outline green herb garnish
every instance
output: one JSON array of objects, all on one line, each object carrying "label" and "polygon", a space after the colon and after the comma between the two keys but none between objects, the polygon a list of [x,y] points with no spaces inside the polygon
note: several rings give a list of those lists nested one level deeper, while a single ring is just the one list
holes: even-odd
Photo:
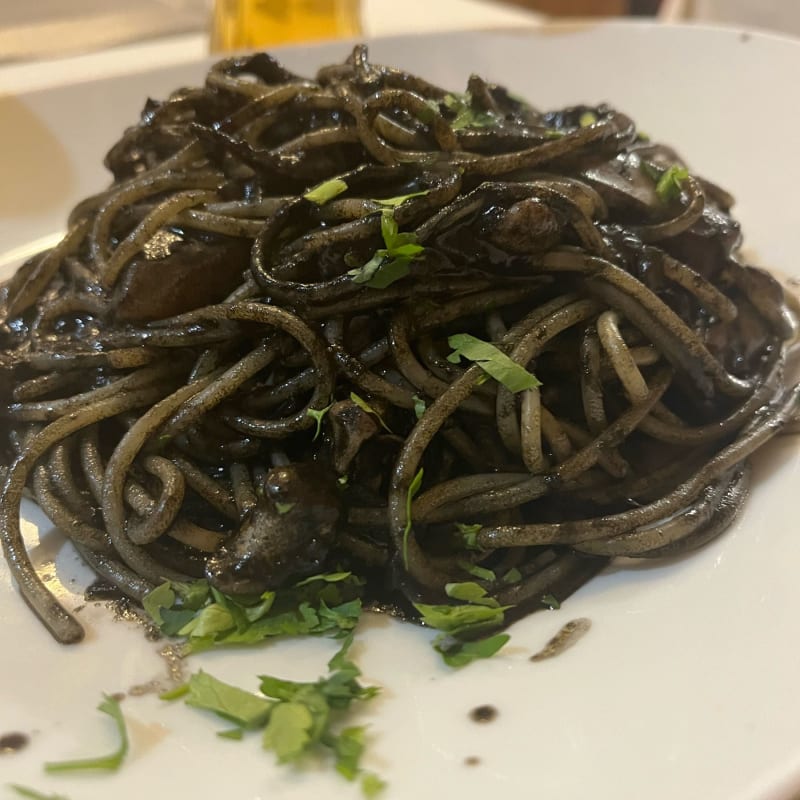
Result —
[{"label": "green herb garnish", "polygon": [[8,787],[21,797],[28,798],[32,800],[69,800],[65,795],[55,794],[45,794],[33,789],[17,784],[8,784]]},{"label": "green herb garnish", "polygon": [[346,656],[353,640],[349,635],[341,648],[329,662],[329,675],[313,683],[296,682],[261,675],[261,691],[273,699],[273,707],[262,738],[263,747],[274,751],[281,763],[296,761],[317,745],[330,748],[337,756],[336,769],[349,780],[355,779],[360,773],[359,761],[364,748],[364,727],[351,727],[337,732],[333,727],[336,717],[348,709],[354,701],[372,699],[380,690],[376,687],[364,687],[357,681],[361,670]]},{"label": "green herb garnish", "polygon": [[689,172],[685,168],[674,165],[664,171],[658,180],[656,187],[656,192],[663,203],[667,204],[680,198],[683,188],[683,183],[689,178]]},{"label": "green herb garnish", "polygon": [[265,698],[220,681],[202,670],[191,676],[187,684],[189,690],[185,702],[190,706],[211,711],[241,728],[251,730],[263,727],[270,713],[273,703]]},{"label": "green herb garnish", "polygon": [[416,233],[410,232],[400,233],[391,208],[386,208],[381,214],[381,231],[385,247],[378,249],[370,260],[361,267],[351,270],[347,274],[351,276],[354,282],[380,289],[385,288],[409,274],[410,270],[409,266],[412,261],[417,259],[424,253],[424,247],[417,243]]},{"label": "green herb garnish", "polygon": [[466,561],[460,560],[457,564],[469,574],[481,580],[493,582],[497,579],[494,571]]},{"label": "green herb garnish", "polygon": [[[365,746],[365,728],[361,726],[338,727],[342,717],[355,701],[369,700],[379,692],[378,687],[361,685],[358,680],[361,671],[347,656],[353,640],[351,633],[328,663],[329,675],[314,682],[297,682],[270,676],[259,676],[261,695],[222,682],[202,671],[192,675],[186,685],[188,689],[187,705],[210,711],[235,723],[235,728],[218,732],[218,737],[241,739],[245,730],[262,730],[262,746],[275,753],[279,763],[295,763],[311,752],[328,749],[335,757],[335,769],[349,781],[361,777],[363,791],[370,797],[370,787],[378,788],[384,784],[379,778],[360,769],[360,760]],[[338,573],[340,577],[316,576],[310,582],[330,585],[344,581],[346,573]]]},{"label": "green herb garnish", "polygon": [[462,536],[464,540],[464,544],[467,549],[474,550],[483,550],[477,543],[477,534],[481,531],[483,526],[480,524],[474,524],[456,523],[456,527],[458,531]]},{"label": "green herb garnish", "polygon": [[412,501],[421,488],[424,473],[424,469],[421,467],[412,480],[407,491],[406,504],[406,522],[403,537],[403,557],[404,565],[408,568],[408,542],[412,527],[412,518],[411,513]]},{"label": "green herb garnish", "polygon": [[375,797],[386,787],[386,783],[380,777],[373,773],[366,772],[362,774],[361,783],[361,789],[363,794],[367,800],[370,800]]},{"label": "green herb garnish", "polygon": [[516,568],[511,568],[503,575],[501,579],[504,584],[513,584],[519,582],[522,578],[522,573]]},{"label": "green herb garnish", "polygon": [[333,404],[332,403],[320,410],[309,408],[306,411],[306,415],[310,417],[316,421],[316,429],[312,441],[316,441],[321,433],[321,429],[322,421],[326,413],[329,411]]},{"label": "green herb garnish", "polygon": [[275,508],[279,515],[284,515],[288,513],[295,507],[296,503],[292,503],[274,502]]},{"label": "green herb garnish", "polygon": [[[183,653],[196,652],[219,646],[254,644],[276,636],[319,635],[342,636],[354,628],[361,614],[362,580],[348,571],[310,577],[289,588],[252,597],[231,597],[209,587],[204,581],[198,581],[199,589],[190,584],[164,583],[147,595],[144,602],[145,608],[164,633],[186,637]],[[183,596],[174,590],[176,586],[189,587],[194,594],[192,606],[187,603],[185,591]],[[176,620],[183,620],[183,624],[176,628]],[[204,597],[200,605],[197,601],[200,596]]]},{"label": "green herb garnish", "polygon": [[49,762],[45,764],[45,771],[52,773],[60,772],[90,770],[101,770],[116,771],[121,765],[128,751],[129,744],[125,721],[118,700],[104,695],[104,699],[98,706],[98,710],[108,715],[114,720],[119,737],[120,743],[116,750],[109,754],[104,756],[55,762]]},{"label": "green herb garnish", "polygon": [[380,414],[364,399],[354,392],[350,392],[350,400],[367,413],[376,417],[382,426],[388,433],[393,433],[387,425]]},{"label": "green herb garnish", "polygon": [[235,728],[219,731],[215,734],[220,738],[228,739],[230,740],[239,741],[243,739],[244,734],[244,730],[241,728]]},{"label": "green herb garnish", "polygon": [[414,394],[412,398],[414,402],[414,412],[417,419],[421,419],[427,407],[425,400]]},{"label": "green herb garnish", "polygon": [[547,606],[552,609],[556,610],[560,608],[561,604],[555,596],[551,594],[547,594],[542,596],[541,601],[542,604]]},{"label": "green herb garnish", "polygon": [[[445,95],[441,102],[455,116],[450,123],[452,129],[456,131],[471,128],[481,128],[495,126],[502,120],[495,112],[474,109],[472,95],[468,92],[463,94],[449,93]],[[439,104],[436,102],[436,110],[439,111]]]},{"label": "green herb garnish", "polygon": [[581,114],[579,118],[579,127],[587,127],[594,124],[598,121],[598,117],[594,112],[590,111],[586,111]]},{"label": "green herb garnish", "polygon": [[445,590],[446,594],[451,598],[461,600],[473,604],[494,608],[498,608],[499,604],[493,597],[489,596],[487,590],[474,582],[446,583]]},{"label": "green herb garnish", "polygon": [[430,190],[425,190],[388,198],[373,198],[371,201],[385,208],[395,208],[401,205],[405,202],[410,199],[427,195]]},{"label": "green herb garnish", "polygon": [[456,334],[448,337],[448,345],[453,348],[453,352],[446,358],[449,362],[458,364],[462,357],[476,363],[489,375],[514,393],[541,386],[541,382],[531,373],[492,344],[479,339],[469,334]]},{"label": "green herb garnish", "polygon": [[510,640],[510,636],[504,632],[475,641],[462,641],[454,637],[446,636],[438,638],[434,643],[434,647],[442,656],[445,662],[449,666],[457,668],[465,666],[475,660],[490,657],[496,653]]},{"label": "green herb garnish", "polygon": [[323,205],[349,189],[346,182],[338,178],[334,178],[318,185],[304,194],[304,198],[319,205]]},{"label": "green herb garnish", "polygon": [[468,582],[447,584],[446,591],[451,598],[467,601],[459,605],[440,605],[414,604],[421,616],[423,623],[442,632],[433,640],[433,646],[449,666],[461,667],[477,659],[493,656],[511,638],[506,634],[501,633],[481,638],[479,634],[503,624],[505,611],[511,606],[502,606],[478,584]]}]

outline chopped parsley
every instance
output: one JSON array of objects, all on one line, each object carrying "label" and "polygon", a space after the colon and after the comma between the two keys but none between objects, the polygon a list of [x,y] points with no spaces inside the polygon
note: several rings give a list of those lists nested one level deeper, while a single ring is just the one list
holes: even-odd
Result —
[{"label": "chopped parsley", "polygon": [[542,596],[541,601],[542,604],[547,606],[551,609],[556,610],[560,608],[560,603],[554,595],[550,594],[546,594]]},{"label": "chopped parsley", "polygon": [[469,574],[481,580],[493,582],[496,580],[496,574],[491,570],[463,560],[458,562],[460,567],[466,571]]},{"label": "chopped parsley", "polygon": [[[454,116],[450,122],[451,128],[456,131],[472,128],[482,128],[495,126],[503,119],[494,112],[476,109],[471,94],[467,93],[447,93],[440,103]],[[432,108],[439,112],[440,105],[438,101],[430,101]]]},{"label": "chopped parsley", "polygon": [[98,710],[108,715],[114,720],[119,738],[119,746],[109,754],[104,756],[46,763],[45,771],[52,773],[89,770],[99,770],[116,771],[121,765],[128,751],[129,745],[127,730],[124,718],[118,701],[112,697],[104,696],[104,700],[98,705]]},{"label": "chopped parsley", "polygon": [[405,566],[408,567],[408,542],[413,523],[412,522],[411,509],[413,499],[420,490],[425,470],[421,467],[412,480],[407,491],[406,504],[406,523],[403,535],[403,561]]},{"label": "chopped parsley", "polygon": [[333,178],[318,185],[304,194],[304,198],[319,205],[323,205],[333,199],[347,190],[348,186],[346,182],[338,178]]},{"label": "chopped parsley", "polygon": [[382,426],[388,433],[393,433],[387,425],[380,414],[366,401],[354,392],[350,392],[350,400],[367,413],[376,417]]},{"label": "chopped parsley", "polygon": [[502,384],[512,392],[517,392],[541,386],[541,382],[531,373],[492,344],[479,339],[469,334],[456,334],[448,337],[448,344],[454,351],[446,358],[449,362],[458,364],[462,357],[476,363],[490,376]]},{"label": "chopped parsley", "polygon": [[688,169],[674,165],[664,171],[661,175],[656,185],[656,192],[663,203],[667,204],[680,198],[683,188],[683,184],[689,176]]},{"label": "chopped parsley", "polygon": [[680,198],[685,182],[689,177],[689,171],[683,167],[674,164],[666,169],[644,160],[640,164],[640,170],[656,183],[655,190],[662,203],[668,204]]},{"label": "chopped parsley", "polygon": [[502,576],[501,581],[505,584],[511,584],[518,583],[522,578],[522,574],[519,569],[515,568],[511,568]]},{"label": "chopped parsley", "polygon": [[192,584],[164,583],[147,595],[143,602],[146,611],[165,634],[186,637],[182,650],[184,654],[221,646],[254,644],[276,636],[319,635],[343,636],[354,628],[361,614],[361,594],[363,581],[348,571],[309,577],[289,588],[276,591],[267,591],[260,595],[248,598],[227,596],[202,581]]},{"label": "chopped parsley", "polygon": [[434,644],[435,649],[441,654],[445,662],[449,666],[457,668],[465,666],[477,659],[489,658],[497,653],[511,638],[508,634],[501,633],[474,641],[461,641],[454,637],[441,637]]},{"label": "chopped parsley", "polygon": [[412,399],[413,399],[414,405],[413,407],[415,415],[418,420],[421,419],[427,407],[425,400],[421,398],[415,394]]},{"label": "chopped parsley", "polygon": [[17,784],[8,784],[8,787],[18,795],[25,798],[30,798],[30,800],[69,800],[65,795],[55,794],[45,794],[33,789]]},{"label": "chopped parsley", "polygon": [[477,659],[490,657],[500,650],[510,639],[509,634],[500,633],[480,638],[482,633],[502,625],[504,621],[504,613],[511,606],[501,606],[493,597],[489,596],[484,588],[473,582],[447,584],[446,591],[449,597],[464,601],[461,605],[442,605],[414,604],[424,624],[442,631],[433,641],[433,646],[442,656],[446,664],[453,667],[462,667]]},{"label": "chopped parsley", "polygon": [[[360,762],[364,750],[366,729],[362,726],[339,727],[342,717],[356,701],[367,701],[380,692],[376,686],[363,686],[359,683],[360,669],[347,657],[353,639],[350,633],[328,664],[328,675],[314,682],[297,682],[266,675],[259,677],[261,694],[257,694],[223,682],[202,671],[192,675],[187,683],[186,705],[212,712],[233,723],[237,727],[217,733],[224,738],[241,739],[247,730],[261,730],[262,746],[275,754],[279,763],[298,763],[307,755],[317,752],[329,752],[335,757],[335,769],[349,781],[360,778],[364,795],[371,798],[385,785],[379,777],[361,769]],[[338,583],[322,579],[323,583]]]},{"label": "chopped parsley", "polygon": [[409,274],[411,262],[421,257],[424,252],[424,247],[417,243],[416,233],[410,232],[400,233],[391,208],[385,208],[381,215],[381,231],[385,246],[377,250],[371,259],[362,266],[347,272],[355,283],[364,284],[372,288],[385,288]]},{"label": "chopped parsley", "polygon": [[272,702],[263,697],[227,684],[201,670],[191,676],[186,685],[188,690],[185,701],[187,705],[210,711],[235,724],[239,729],[254,730],[264,726],[272,708]]},{"label": "chopped parsley", "polygon": [[405,202],[410,199],[427,195],[430,190],[424,190],[388,198],[373,198],[371,201],[385,208],[395,208],[401,205]]},{"label": "chopped parsley", "polygon": [[316,424],[316,429],[312,441],[316,441],[320,435],[321,431],[322,420],[332,406],[332,403],[322,409],[316,410],[318,409],[308,408],[305,414],[315,420]]},{"label": "chopped parsley", "polygon": [[598,117],[594,112],[590,111],[585,111],[580,115],[579,120],[579,127],[587,127],[594,124],[598,121]]},{"label": "chopped parsley", "polygon": [[477,534],[481,531],[483,526],[480,524],[474,524],[456,523],[456,528],[463,538],[465,547],[470,550],[479,550],[483,549],[477,543]]}]

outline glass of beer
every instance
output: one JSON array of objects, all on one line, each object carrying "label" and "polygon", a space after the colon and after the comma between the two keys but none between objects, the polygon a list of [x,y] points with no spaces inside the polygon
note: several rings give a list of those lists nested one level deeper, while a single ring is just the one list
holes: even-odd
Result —
[{"label": "glass of beer", "polygon": [[212,53],[243,49],[253,49],[267,45],[357,36],[361,33],[360,0],[215,0],[212,22],[210,46]]}]

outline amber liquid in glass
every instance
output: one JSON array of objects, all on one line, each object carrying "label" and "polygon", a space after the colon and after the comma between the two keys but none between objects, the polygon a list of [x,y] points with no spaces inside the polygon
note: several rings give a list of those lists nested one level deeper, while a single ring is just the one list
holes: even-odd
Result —
[{"label": "amber liquid in glass", "polygon": [[361,33],[360,0],[216,0],[213,14],[210,45],[213,53],[241,49],[253,49],[266,45],[357,36]]}]

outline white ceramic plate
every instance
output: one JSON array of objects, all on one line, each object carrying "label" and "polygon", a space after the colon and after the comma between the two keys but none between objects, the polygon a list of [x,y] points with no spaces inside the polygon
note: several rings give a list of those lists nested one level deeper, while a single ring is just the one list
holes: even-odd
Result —
[{"label": "white ceramic plate", "polygon": [[[626,799],[781,800],[800,790],[800,696],[797,692],[800,542],[792,502],[800,465],[797,438],[783,437],[757,458],[757,488],[737,526],[690,559],[608,571],[555,611],[540,613],[513,626],[511,644],[495,658],[454,673],[440,664],[426,631],[381,618],[366,620],[354,654],[369,681],[386,687],[360,718],[372,732],[364,765],[388,779],[387,799],[450,797],[462,800],[495,797]],[[735,192],[749,248],[764,265],[800,275],[795,256],[800,169],[795,135],[800,119],[792,88],[800,69],[800,43],[730,30],[615,24],[529,31],[390,39],[374,42],[373,59],[401,65],[451,88],[463,88],[470,71],[490,77],[544,107],[605,100],[628,112],[655,138],[675,144],[695,168]],[[82,800],[97,798],[357,798],[358,789],[321,767],[300,772],[277,767],[256,739],[231,743],[213,735],[224,725],[180,704],[166,705],[151,695],[123,702],[132,733],[131,757],[117,775],[53,778],[42,773],[43,761],[104,752],[112,738],[110,722],[94,710],[102,692],[124,691],[165,674],[165,666],[134,624],[110,622],[108,609],[89,604],[79,613],[89,632],[83,645],[60,648],[34,620],[0,563],[0,735],[17,730],[30,735],[30,746],[15,755],[0,755],[0,783],[17,782]],[[202,79],[206,65],[200,63],[0,99],[0,249],[15,266],[30,244],[60,230],[70,205],[106,182],[100,158],[126,124],[133,122],[144,99]],[[220,677],[255,689],[257,673],[314,680],[336,647],[328,640],[279,642],[255,651],[212,653],[192,660]],[[34,507],[24,507],[25,529],[35,559],[71,608],[83,604],[81,593],[90,576]],[[574,648],[552,661],[532,663],[528,659],[566,620],[588,616],[594,627]],[[345,57],[347,47],[339,44],[282,53],[289,67],[311,72],[318,64]],[[500,714],[492,724],[476,725],[467,715],[479,704],[495,705]]]}]

